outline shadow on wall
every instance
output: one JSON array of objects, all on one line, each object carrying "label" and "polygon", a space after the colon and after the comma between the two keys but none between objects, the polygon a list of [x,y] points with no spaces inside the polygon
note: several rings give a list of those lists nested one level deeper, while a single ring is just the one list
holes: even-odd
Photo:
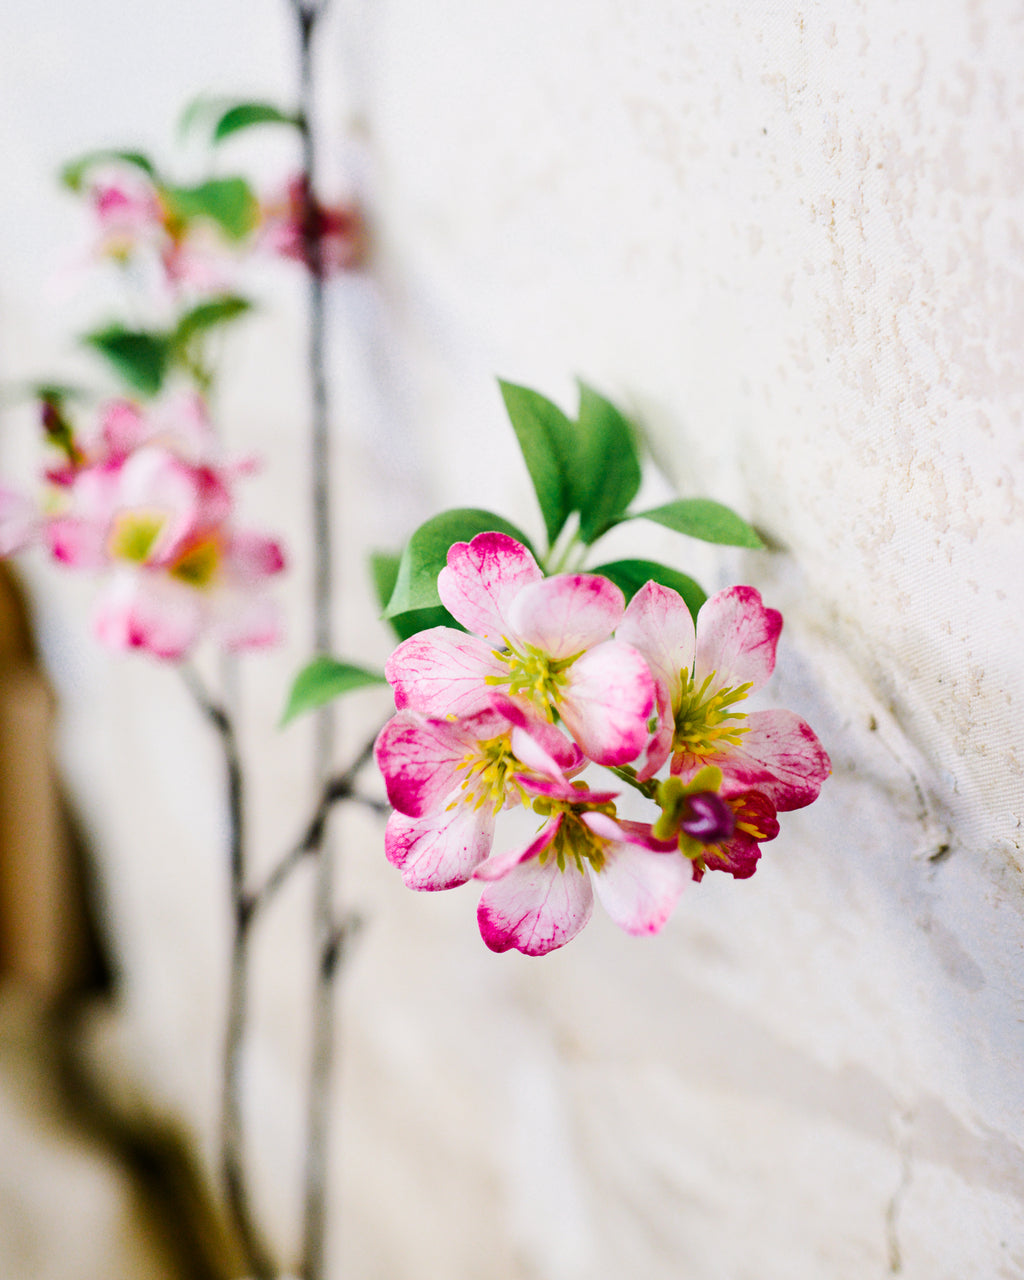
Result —
[{"label": "shadow on wall", "polygon": [[24,594],[7,564],[0,564],[0,1114],[0,1147],[4,1152],[4,1178],[0,1188],[0,1222],[17,1222],[17,1232],[0,1232],[0,1274],[13,1280],[67,1280],[69,1261],[76,1279],[114,1273],[125,1280],[224,1280],[237,1272],[237,1260],[195,1156],[178,1133],[118,1114],[93,1083],[81,1051],[91,1015],[114,1004],[117,986],[89,892],[87,847],[62,799],[50,755],[55,698],[37,660]]}]

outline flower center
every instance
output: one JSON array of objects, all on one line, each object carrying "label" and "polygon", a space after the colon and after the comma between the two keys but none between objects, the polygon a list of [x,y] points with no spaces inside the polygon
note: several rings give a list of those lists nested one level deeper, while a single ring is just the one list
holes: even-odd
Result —
[{"label": "flower center", "polygon": [[[581,874],[587,862],[598,873],[606,863],[605,842],[581,819],[582,812],[602,812],[614,817],[615,803],[575,805],[571,802],[540,796],[533,799],[533,809],[546,817],[561,812],[563,817],[552,843],[538,856],[539,865],[544,865],[549,858],[555,858],[559,871],[564,872],[571,861]],[[573,783],[574,787],[582,791],[586,785]]]},{"label": "flower center", "polygon": [[220,558],[220,549],[215,539],[208,538],[189,547],[175,562],[170,569],[171,575],[192,587],[201,588],[208,586],[214,577]]},{"label": "flower center", "polygon": [[751,681],[735,688],[726,686],[709,693],[716,674],[710,672],[698,689],[692,676],[682,672],[683,688],[675,714],[674,752],[700,756],[711,755],[729,746],[737,746],[748,727],[735,722],[745,720],[746,714],[732,709],[733,705],[744,700],[752,685]]},{"label": "flower center", "polygon": [[507,685],[510,694],[526,698],[543,711],[549,721],[554,721],[557,706],[568,678],[568,670],[581,654],[575,654],[567,658],[557,659],[522,641],[519,649],[506,639],[507,650],[493,650],[496,657],[509,667],[508,674],[485,677],[488,684]]},{"label": "flower center", "polygon": [[528,798],[514,776],[524,768],[511,751],[511,733],[507,732],[497,737],[481,742],[460,761],[455,770],[465,772],[460,784],[462,796],[448,805],[449,810],[459,803],[471,803],[476,810],[488,804],[496,814],[511,796],[518,797],[523,804],[528,803]]},{"label": "flower center", "polygon": [[158,512],[136,511],[124,511],[115,517],[108,541],[108,551],[113,558],[126,560],[136,563],[144,563],[151,553],[165,523],[165,516]]}]

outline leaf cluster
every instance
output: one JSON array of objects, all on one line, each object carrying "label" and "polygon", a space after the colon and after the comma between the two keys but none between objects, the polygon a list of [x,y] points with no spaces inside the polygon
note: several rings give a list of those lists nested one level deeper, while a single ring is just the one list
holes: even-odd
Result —
[{"label": "leaf cluster", "polygon": [[141,395],[151,397],[159,393],[169,373],[176,368],[186,369],[202,384],[207,375],[202,367],[199,348],[206,335],[252,311],[252,303],[238,295],[224,295],[199,304],[184,313],[173,328],[166,330],[130,329],[119,323],[112,323],[83,336],[82,342],[100,354],[128,387]]}]

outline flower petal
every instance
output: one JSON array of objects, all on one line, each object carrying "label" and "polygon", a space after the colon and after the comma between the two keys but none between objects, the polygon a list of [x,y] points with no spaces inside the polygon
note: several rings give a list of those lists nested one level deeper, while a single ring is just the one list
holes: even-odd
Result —
[{"label": "flower petal", "polygon": [[285,567],[285,558],[279,542],[260,533],[248,531],[234,531],[231,536],[227,552],[228,568],[233,578],[243,586],[257,586],[267,577],[281,572]]},{"label": "flower petal", "polygon": [[388,820],[385,835],[385,850],[388,861],[399,869],[406,887],[422,891],[440,891],[466,883],[490,851],[495,817],[488,809],[462,805],[453,810],[429,817],[415,818],[394,812]]},{"label": "flower petal", "polygon": [[782,627],[782,616],[778,611],[764,606],[759,592],[750,586],[735,586],[719,592],[708,599],[697,616],[696,634],[695,678],[698,684],[709,673],[716,672],[715,688],[752,683],[752,691],[762,687],[774,670],[777,641]]},{"label": "flower petal", "polygon": [[90,569],[104,567],[109,561],[106,546],[106,528],[93,522],[73,516],[57,516],[45,522],[45,537],[53,558],[73,568]]},{"label": "flower petal", "polygon": [[637,649],[613,639],[591,649],[569,668],[567,685],[557,707],[566,726],[586,755],[598,764],[617,766],[632,762],[646,746],[649,734],[648,723],[656,707],[654,680],[646,663]]},{"label": "flower petal", "polygon": [[420,817],[443,808],[453,792],[458,790],[460,778],[457,768],[467,755],[467,744],[446,720],[430,719],[407,712],[400,712],[386,724],[376,740],[375,753],[377,764],[384,777],[389,801],[394,808],[408,816]]},{"label": "flower petal", "polygon": [[95,626],[100,641],[116,649],[144,649],[161,658],[175,660],[184,656],[198,638],[203,622],[203,612],[195,592],[160,575],[127,571],[113,576],[97,603]]},{"label": "flower petal", "polygon": [[564,819],[562,814],[558,814],[546,823],[539,833],[525,845],[518,846],[490,858],[475,871],[475,878],[488,881],[500,880],[516,867],[525,862],[538,857],[553,841]]},{"label": "flower petal", "polygon": [[673,760],[672,771],[687,780],[707,764],[717,766],[723,773],[722,793],[727,796],[750,790],[762,792],[781,812],[804,807],[815,800],[831,770],[829,757],[807,722],[791,711],[779,709],[749,714],[746,722],[747,728],[738,745],[726,752],[705,756],[681,756]]},{"label": "flower petal", "polygon": [[509,622],[515,635],[554,659],[562,659],[574,656],[607,639],[621,619],[624,611],[624,597],[619,588],[601,575],[580,574],[576,575],[560,575],[542,580],[525,587],[515,596],[508,613]]},{"label": "flower petal", "polygon": [[559,871],[556,858],[551,857],[542,867],[534,858],[521,863],[485,889],[478,906],[478,923],[483,940],[492,951],[501,952],[514,948],[527,955],[544,955],[570,941],[589,920],[593,906],[593,893],[588,875],[570,862],[564,872]]},{"label": "flower petal", "polygon": [[655,851],[626,839],[605,845],[606,862],[594,878],[595,892],[614,923],[633,935],[654,934],[662,928],[674,910],[680,896],[693,877],[692,863],[675,849],[667,852]]},{"label": "flower petal", "polygon": [[438,591],[442,602],[459,623],[497,647],[509,632],[508,610],[522,588],[541,579],[543,574],[532,554],[515,539],[499,532],[486,532],[477,535],[468,543],[455,543],[448,551],[447,564],[438,576]]},{"label": "flower petal", "polygon": [[681,671],[689,673],[693,665],[696,643],[695,627],[689,609],[676,591],[650,580],[636,594],[630,602],[616,631],[616,638],[638,649],[648,663],[657,682],[666,688],[670,706],[677,700],[682,686]]},{"label": "flower petal", "polygon": [[397,647],[386,663],[385,674],[394,691],[397,710],[411,709],[437,717],[467,715],[487,705],[494,691],[485,681],[488,675],[505,676],[506,669],[483,639],[445,627],[437,627],[414,635]]}]

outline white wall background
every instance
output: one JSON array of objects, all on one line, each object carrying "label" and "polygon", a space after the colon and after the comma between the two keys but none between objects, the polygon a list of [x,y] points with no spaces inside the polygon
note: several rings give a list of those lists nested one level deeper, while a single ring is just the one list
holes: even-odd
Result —
[{"label": "white wall background", "polygon": [[[494,375],[530,383],[568,404],[577,373],[626,405],[646,427],[672,484],[735,504],[779,547],[773,555],[711,551],[650,529],[622,539],[638,554],[673,557],[711,587],[749,579],[787,616],[773,698],[812,720],[836,766],[818,805],[788,819],[751,883],[704,882],[657,940],[632,941],[601,920],[547,961],[491,956],[476,937],[473,891],[412,896],[384,862],[374,822],[345,825],[342,896],[368,918],[340,998],[343,1062],[332,1264],[338,1279],[770,1280],[1024,1276],[1020,654],[1024,151],[1021,133],[1024,11],[1007,1],[838,5],[527,0],[513,7],[454,0],[357,0],[324,33],[324,124],[336,180],[348,169],[369,198],[377,248],[372,279],[338,285],[333,301],[343,544],[339,622],[349,654],[373,660],[387,640],[366,601],[363,552],[399,540],[438,505],[484,504],[526,521],[527,485],[500,408]],[[146,1108],[178,1118],[212,1151],[226,930],[213,749],[167,671],[103,656],[83,633],[88,594],[33,563],[30,570],[64,707],[63,760],[94,833],[126,987],[112,1038]],[[0,50],[0,144],[10,174],[0,222],[0,375],[9,380],[50,370],[85,302],[43,291],[44,260],[77,223],[48,181],[61,158],[109,140],[163,143],[181,101],[202,88],[285,96],[292,52],[283,3],[138,6],[111,1],[36,12]],[[249,1085],[261,1195],[275,1238],[293,1248],[301,1148],[302,990],[309,964],[307,885],[296,883],[265,924]],[[221,405],[229,438],[266,451],[269,471],[252,498],[300,546],[305,522],[296,284],[283,274],[262,282],[279,304],[236,347],[237,380]],[[296,829],[307,768],[302,731],[270,732],[289,676],[309,650],[299,627],[285,654],[253,660],[246,677],[263,867]],[[9,473],[30,474],[29,426],[9,414],[0,445]],[[385,710],[369,694],[347,714],[351,742]],[[299,610],[310,567],[299,554],[289,602]]]}]

